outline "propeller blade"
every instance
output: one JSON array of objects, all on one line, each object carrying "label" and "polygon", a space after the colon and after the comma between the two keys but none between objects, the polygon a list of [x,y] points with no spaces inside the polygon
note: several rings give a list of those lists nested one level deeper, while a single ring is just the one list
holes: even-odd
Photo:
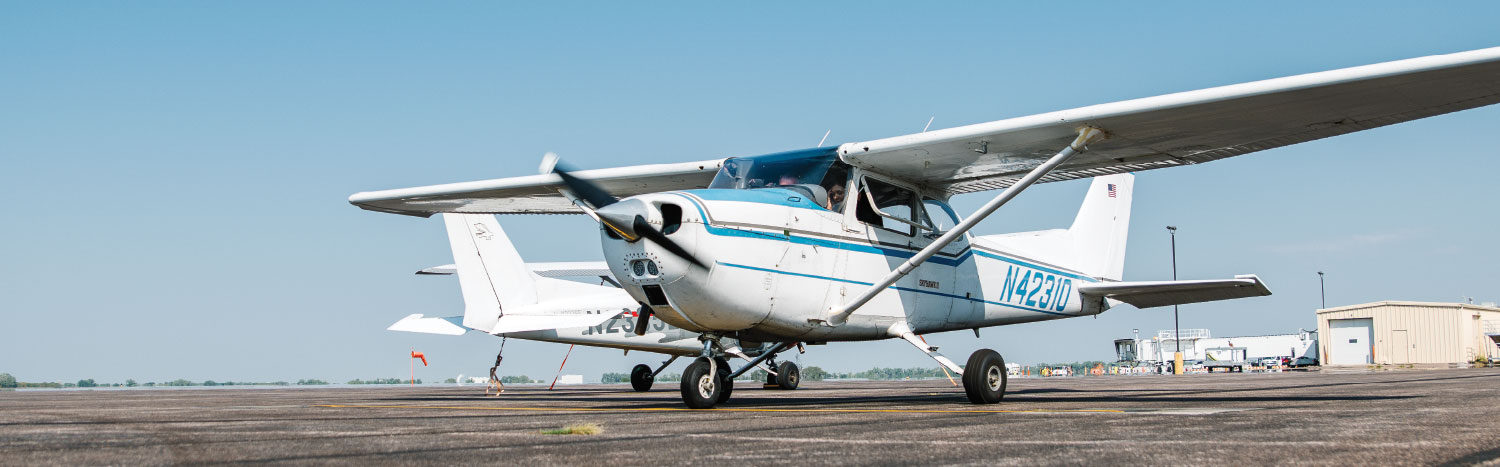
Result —
[{"label": "propeller blade", "polygon": [[649,323],[652,310],[648,306],[642,305],[638,312],[638,319],[634,328],[634,333],[639,336],[643,336],[646,332],[646,328]]},{"label": "propeller blade", "polygon": [[568,188],[577,196],[590,204],[596,209],[616,203],[618,199],[611,195],[607,191],[588,181],[579,178],[571,174],[572,169],[561,162],[555,154],[549,153],[544,158],[541,168],[544,173],[549,172],[557,174]]},{"label": "propeller blade", "polygon": [[643,216],[637,215],[634,219],[632,227],[636,234],[646,238],[661,246],[673,254],[701,268],[707,269],[707,266],[695,258],[679,245],[670,239],[650,225]]}]

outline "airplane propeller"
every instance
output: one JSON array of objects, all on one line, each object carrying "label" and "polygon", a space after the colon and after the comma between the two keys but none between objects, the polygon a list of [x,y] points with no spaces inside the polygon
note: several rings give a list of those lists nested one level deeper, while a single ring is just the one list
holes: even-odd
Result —
[{"label": "airplane propeller", "polygon": [[694,257],[685,249],[652,226],[641,213],[646,209],[646,204],[638,201],[622,203],[607,191],[597,185],[573,175],[572,169],[563,164],[555,154],[549,153],[544,156],[541,168],[542,173],[555,173],[561,178],[565,186],[578,198],[592,206],[595,219],[628,241],[632,242],[644,238],[663,247],[667,251],[693,265],[706,269],[706,265]]}]

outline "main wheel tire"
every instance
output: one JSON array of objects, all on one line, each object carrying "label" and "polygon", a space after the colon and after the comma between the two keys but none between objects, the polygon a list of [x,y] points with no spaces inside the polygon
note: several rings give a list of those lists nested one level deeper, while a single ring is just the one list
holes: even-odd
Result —
[{"label": "main wheel tire", "polygon": [[795,363],[788,361],[781,363],[778,367],[777,384],[781,390],[795,390],[798,386],[800,382],[800,370]]},{"label": "main wheel tire", "polygon": [[774,374],[766,373],[766,384],[774,386],[778,385],[777,376]]},{"label": "main wheel tire", "polygon": [[708,409],[713,407],[718,401],[720,391],[722,387],[718,378],[710,374],[710,362],[705,358],[699,357],[684,370],[681,382],[681,392],[684,403],[691,409]]},{"label": "main wheel tire", "polygon": [[653,384],[654,380],[652,376],[652,369],[648,366],[644,364],[638,364],[632,370],[630,378],[632,388],[637,392],[644,392],[649,391]]},{"label": "main wheel tire", "polygon": [[720,357],[717,361],[720,378],[719,379],[720,390],[717,399],[717,404],[722,404],[728,401],[733,390],[733,380],[729,377],[731,373],[728,361]]},{"label": "main wheel tire", "polygon": [[967,396],[970,402],[977,404],[989,404],[998,403],[1003,397],[1008,379],[1005,363],[1001,355],[991,349],[980,349],[971,355],[964,369],[962,378]]}]

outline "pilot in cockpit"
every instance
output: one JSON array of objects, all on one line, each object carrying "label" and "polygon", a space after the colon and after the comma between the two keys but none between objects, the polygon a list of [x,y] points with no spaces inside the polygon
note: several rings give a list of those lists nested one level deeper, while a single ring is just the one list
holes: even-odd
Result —
[{"label": "pilot in cockpit", "polygon": [[827,195],[827,203],[825,207],[834,212],[842,212],[845,195],[845,186],[841,183],[833,183],[826,187]]}]

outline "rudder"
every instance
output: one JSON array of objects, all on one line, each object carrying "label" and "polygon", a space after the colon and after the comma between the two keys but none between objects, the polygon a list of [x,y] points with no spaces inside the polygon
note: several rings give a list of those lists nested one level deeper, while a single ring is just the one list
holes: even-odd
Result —
[{"label": "rudder", "polygon": [[536,303],[535,276],[529,270],[494,216],[467,214],[442,214],[453,254],[465,307],[463,326],[483,330],[493,329],[506,308],[527,305]]}]

